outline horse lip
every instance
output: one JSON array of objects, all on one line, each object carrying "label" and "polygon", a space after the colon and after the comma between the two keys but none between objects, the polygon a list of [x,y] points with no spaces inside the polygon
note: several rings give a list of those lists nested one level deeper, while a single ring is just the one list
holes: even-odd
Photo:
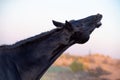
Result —
[{"label": "horse lip", "polygon": [[96,26],[96,28],[98,28],[103,24],[101,23],[102,15],[101,14],[97,14],[97,18],[98,18]]},{"label": "horse lip", "polygon": [[101,21],[97,22],[96,28],[98,28],[103,24],[100,22]]}]

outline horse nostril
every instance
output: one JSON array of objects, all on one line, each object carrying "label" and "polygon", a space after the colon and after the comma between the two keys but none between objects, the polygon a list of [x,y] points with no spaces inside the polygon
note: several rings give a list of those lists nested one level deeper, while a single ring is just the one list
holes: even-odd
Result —
[{"label": "horse nostril", "polygon": [[98,13],[97,16],[97,18],[102,18],[102,15]]}]

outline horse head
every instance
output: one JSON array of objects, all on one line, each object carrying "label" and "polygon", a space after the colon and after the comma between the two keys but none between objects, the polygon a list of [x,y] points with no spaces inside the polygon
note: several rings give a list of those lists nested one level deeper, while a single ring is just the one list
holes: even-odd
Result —
[{"label": "horse head", "polygon": [[101,26],[101,22],[100,22],[102,18],[102,15],[100,14],[96,14],[98,15],[94,15],[78,20],[73,20],[64,22],[66,23],[56,22],[58,21],[53,21],[53,23],[56,27],[60,28],[65,29],[68,31],[69,31],[70,35],[71,33],[70,41],[74,41],[74,43],[77,43],[82,44],[88,41],[91,33],[92,33],[95,28],[99,28]]}]

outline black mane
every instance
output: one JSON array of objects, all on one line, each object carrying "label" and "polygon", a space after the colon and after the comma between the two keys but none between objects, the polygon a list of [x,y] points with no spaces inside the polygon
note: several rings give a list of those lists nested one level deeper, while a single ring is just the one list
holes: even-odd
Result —
[{"label": "black mane", "polygon": [[43,38],[46,38],[51,35],[55,32],[59,31],[60,29],[61,28],[57,28],[50,31],[47,31],[42,33],[29,38],[19,41],[11,45],[2,45],[1,44],[0,49],[7,48],[14,48],[19,47],[26,44],[34,41],[41,40],[41,41],[45,39]]}]

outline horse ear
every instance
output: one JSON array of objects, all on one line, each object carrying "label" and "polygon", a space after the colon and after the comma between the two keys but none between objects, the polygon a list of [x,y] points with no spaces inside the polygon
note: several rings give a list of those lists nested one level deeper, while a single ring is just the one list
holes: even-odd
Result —
[{"label": "horse ear", "polygon": [[63,23],[52,20],[53,24],[57,27],[64,27],[65,24]]},{"label": "horse ear", "polygon": [[69,23],[66,19],[65,24],[65,28],[69,30],[70,31],[74,30],[73,29],[71,23]]}]

